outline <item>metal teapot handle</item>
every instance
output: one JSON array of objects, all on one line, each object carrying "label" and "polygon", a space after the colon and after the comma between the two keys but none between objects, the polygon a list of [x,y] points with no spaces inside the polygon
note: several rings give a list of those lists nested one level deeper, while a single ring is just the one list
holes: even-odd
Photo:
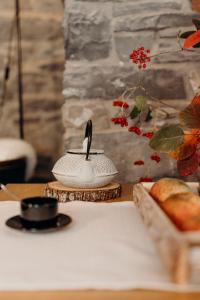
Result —
[{"label": "metal teapot handle", "polygon": [[89,160],[90,148],[91,148],[92,138],[92,121],[90,120],[88,120],[85,131],[85,138],[88,138],[87,149],[86,156],[86,160]]}]

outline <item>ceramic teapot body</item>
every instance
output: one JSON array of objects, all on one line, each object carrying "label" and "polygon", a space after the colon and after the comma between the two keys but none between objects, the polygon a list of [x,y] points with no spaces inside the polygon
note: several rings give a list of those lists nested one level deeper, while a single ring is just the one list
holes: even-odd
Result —
[{"label": "ceramic teapot body", "polygon": [[52,171],[57,180],[67,187],[80,188],[95,188],[104,186],[110,183],[114,179],[118,172],[115,167],[112,161],[105,155],[103,150],[90,149],[91,145],[92,137],[92,122],[88,121],[86,128],[85,137],[82,149],[74,149],[68,150],[66,154],[57,161]]}]

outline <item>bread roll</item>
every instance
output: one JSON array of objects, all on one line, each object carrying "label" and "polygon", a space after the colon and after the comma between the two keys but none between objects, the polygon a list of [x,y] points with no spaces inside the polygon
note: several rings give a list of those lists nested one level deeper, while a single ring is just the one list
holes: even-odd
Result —
[{"label": "bread roll", "polygon": [[188,226],[182,224],[186,224],[185,222],[190,219],[196,217],[200,216],[200,197],[192,193],[188,192],[187,193],[183,193],[175,194],[170,197],[165,201],[164,202],[160,202],[160,205],[173,222],[181,229],[185,228]]},{"label": "bread roll", "polygon": [[190,218],[181,223],[179,227],[182,231],[195,231],[200,230],[200,216],[197,216]]},{"label": "bread roll", "polygon": [[182,193],[192,192],[190,188],[188,187],[184,181],[178,179],[168,178],[165,178],[158,180],[152,187],[150,191],[151,196],[157,201],[159,202],[163,202],[164,201],[171,196],[175,194]]}]

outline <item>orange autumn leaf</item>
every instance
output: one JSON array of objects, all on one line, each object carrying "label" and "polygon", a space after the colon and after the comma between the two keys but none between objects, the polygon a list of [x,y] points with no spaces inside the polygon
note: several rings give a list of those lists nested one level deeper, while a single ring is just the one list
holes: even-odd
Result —
[{"label": "orange autumn leaf", "polygon": [[199,164],[199,158],[198,153],[195,152],[194,154],[186,159],[180,160],[177,161],[177,169],[180,175],[185,177],[193,174],[197,171]]},{"label": "orange autumn leaf", "polygon": [[196,32],[192,34],[188,37],[186,39],[184,43],[183,48],[186,49],[190,48],[194,46],[200,42],[200,30],[197,30]]},{"label": "orange autumn leaf", "polygon": [[191,104],[194,105],[199,105],[200,103],[200,95],[195,95],[193,99],[192,100]]},{"label": "orange autumn leaf", "polygon": [[169,156],[177,160],[181,160],[186,159],[191,156],[196,152],[197,145],[198,143],[198,139],[196,136],[196,131],[193,135],[193,132],[190,133],[192,134],[188,133],[184,134],[183,141],[183,142],[175,151],[171,151],[169,154]]},{"label": "orange autumn leaf", "polygon": [[193,128],[197,129],[200,128],[200,103],[198,103],[198,99],[197,98],[193,100],[196,103],[192,103],[186,107],[183,111],[181,111],[179,115],[180,123],[188,128],[195,129]]},{"label": "orange autumn leaf", "polygon": [[193,129],[192,128],[191,133],[196,140],[196,144],[199,144],[200,142],[200,130],[198,129]]},{"label": "orange autumn leaf", "polygon": [[182,125],[192,129],[193,128],[198,129],[196,128],[200,128],[200,95],[198,94],[192,99],[191,104],[190,104],[182,111],[180,112],[179,116],[180,122]]}]

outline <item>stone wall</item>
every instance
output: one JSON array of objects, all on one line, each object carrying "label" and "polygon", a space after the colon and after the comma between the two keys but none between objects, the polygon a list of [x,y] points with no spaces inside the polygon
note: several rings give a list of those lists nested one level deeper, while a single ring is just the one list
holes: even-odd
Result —
[{"label": "stone wall", "polygon": [[[36,176],[44,179],[48,179],[50,175],[50,171],[55,160],[59,157],[62,152],[62,137],[63,133],[61,117],[61,105],[63,104],[62,89],[62,84],[64,64],[64,43],[62,26],[63,18],[63,1],[59,0],[21,0],[21,18],[22,34],[23,68],[24,94],[25,130],[25,137],[37,150],[39,163],[36,172]],[[19,137],[18,122],[17,80],[16,57],[16,29],[14,24],[14,32],[12,45],[11,66],[10,77],[8,81],[6,97],[4,103],[0,100],[1,104],[0,111],[1,115],[0,122],[0,137]],[[0,96],[2,93],[2,86],[4,69],[7,58],[10,35],[15,13],[14,0],[0,0]]]},{"label": "stone wall", "polygon": [[[139,176],[149,175],[149,170],[142,168],[138,169],[132,165],[134,160],[147,158],[152,152],[146,141],[132,135],[125,130],[112,125],[110,120],[113,115],[112,100],[120,96],[126,88],[137,85],[139,81],[138,71],[128,59],[131,50],[140,46],[146,47],[154,53],[178,49],[177,34],[179,30],[185,31],[192,29],[192,17],[197,16],[197,12],[192,11],[190,0],[118,0],[108,1],[104,0],[98,1],[65,0],[65,11],[64,24],[66,61],[64,77],[64,91],[65,103],[63,107],[63,122],[65,129],[65,148],[80,146],[84,125],[87,119],[92,118],[94,125],[94,136],[93,147],[104,148],[108,156],[112,158],[120,172],[120,181],[136,181]],[[142,72],[141,79],[144,85],[152,96],[170,101],[179,107],[184,106],[197,89],[200,81],[199,75],[200,55],[196,54],[174,53],[175,54],[164,55],[154,60],[149,69]],[[149,163],[148,168],[153,170],[151,177],[158,177],[164,175],[176,175],[174,163],[163,156],[162,163],[156,166],[154,162]]]}]

